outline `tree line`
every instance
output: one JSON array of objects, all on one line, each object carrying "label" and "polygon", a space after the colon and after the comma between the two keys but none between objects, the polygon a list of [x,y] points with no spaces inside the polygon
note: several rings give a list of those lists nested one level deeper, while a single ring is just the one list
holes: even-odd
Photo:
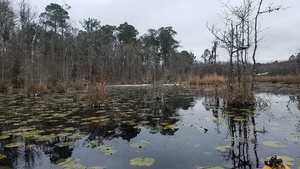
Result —
[{"label": "tree line", "polygon": [[17,7],[14,7],[11,0],[0,0],[0,73],[1,83],[8,83],[15,86],[20,86],[41,83],[54,84],[58,82],[68,83],[83,79],[92,82],[105,81],[109,83],[139,83],[143,82],[150,83],[158,81],[171,81],[189,74],[195,63],[195,55],[187,51],[178,51],[180,44],[175,37],[177,33],[171,26],[167,27],[162,27],[157,30],[153,29],[149,29],[147,33],[141,36],[135,27],[126,22],[118,26],[110,25],[101,25],[100,21],[94,18],[87,18],[80,22],[82,29],[75,28],[71,24],[68,10],[71,6],[52,3],[45,7],[45,11],[37,15],[26,1],[22,0]]},{"label": "tree line", "polygon": [[[235,27],[230,27],[220,37],[216,34],[214,26],[210,28],[217,40],[213,42],[211,51],[206,49],[202,56],[204,62],[196,61],[193,53],[185,50],[179,51],[180,43],[176,38],[177,32],[170,26],[157,29],[150,29],[144,34],[140,36],[138,30],[132,25],[126,22],[119,25],[102,25],[98,19],[90,18],[80,21],[81,29],[72,26],[68,11],[71,7],[66,4],[62,5],[52,3],[46,6],[44,12],[37,14],[25,0],[21,0],[18,5],[14,6],[11,0],[0,0],[0,87],[6,86],[21,87],[25,86],[34,88],[39,84],[55,85],[59,83],[69,84],[80,81],[93,82],[104,81],[109,84],[138,83],[175,82],[179,80],[186,80],[188,76],[203,76],[207,74],[216,72],[220,75],[228,76],[232,81],[236,79],[232,76],[238,76],[240,81],[247,82],[242,75],[252,71],[251,63],[247,61],[245,49],[249,47],[248,35],[249,23],[239,15],[248,16],[248,6],[243,7],[244,11],[233,11],[232,16],[238,16],[243,22]],[[230,62],[217,62],[217,48],[222,42],[229,53]]]}]

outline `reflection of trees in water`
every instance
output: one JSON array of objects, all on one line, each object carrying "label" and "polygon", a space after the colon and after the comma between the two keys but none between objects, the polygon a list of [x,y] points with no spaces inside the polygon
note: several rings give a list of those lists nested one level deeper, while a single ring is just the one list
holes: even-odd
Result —
[{"label": "reflection of trees in water", "polygon": [[[257,133],[255,130],[255,118],[252,112],[248,112],[248,110],[244,111],[240,110],[234,110],[232,113],[235,115],[227,117],[225,113],[223,117],[227,118],[228,128],[229,139],[231,140],[231,146],[234,148],[223,154],[226,159],[227,160],[232,162],[233,168],[242,168],[246,169],[248,168],[252,168],[252,164],[259,168],[259,161],[256,148],[257,148]],[[255,162],[251,161],[251,157],[250,150],[251,145],[253,145],[252,148],[255,160]],[[238,115],[239,119],[235,119]],[[253,130],[252,135],[251,134],[251,130]],[[249,127],[251,123],[252,127]]]},{"label": "reflection of trees in water", "polygon": [[[256,148],[257,148],[257,133],[255,130],[256,126],[255,119],[253,112],[247,109],[243,110],[236,109],[232,110],[228,109],[224,111],[226,107],[223,102],[219,102],[218,98],[211,95],[204,95],[204,100],[202,104],[207,111],[212,111],[212,115],[216,120],[213,122],[217,125],[216,129],[219,134],[221,132],[219,131],[220,125],[219,118],[226,119],[228,126],[228,134],[226,139],[230,139],[230,145],[234,149],[229,149],[221,153],[225,160],[232,163],[232,168],[242,168],[247,169],[253,168],[252,165],[259,167],[259,161]],[[251,161],[251,155],[250,152],[252,147],[255,161]],[[226,113],[232,113],[229,115]],[[252,125],[252,127],[248,126]],[[221,112],[218,111],[221,110]]]},{"label": "reflection of trees in water", "polygon": [[297,105],[298,110],[300,110],[300,95],[289,95],[289,101],[288,101],[286,106],[289,112],[290,110],[290,106],[294,103],[298,104]]},{"label": "reflection of trees in water", "polygon": [[[163,101],[154,99],[147,89],[136,90],[136,88],[131,90],[119,90],[111,95],[103,114],[97,114],[98,109],[93,109],[85,111],[87,109],[81,109],[77,112],[73,112],[71,116],[79,116],[82,118],[106,116],[111,120],[105,122],[93,123],[90,125],[80,125],[79,120],[75,123],[69,124],[64,123],[69,119],[69,117],[61,118],[51,122],[42,121],[36,122],[40,130],[51,129],[61,125],[65,127],[73,127],[77,129],[76,133],[80,131],[88,134],[87,141],[99,140],[99,142],[103,144],[103,140],[110,140],[114,138],[121,138],[129,142],[131,139],[136,137],[141,131],[140,126],[145,126],[145,128],[156,129],[163,135],[174,135],[178,129],[169,128],[164,130],[162,126],[169,125],[175,125],[180,119],[177,109],[182,109],[186,110],[194,104],[194,99],[186,94],[180,95],[176,95],[170,94],[165,96]],[[67,136],[63,137],[56,137],[44,142],[39,142],[25,138],[25,145],[18,148],[4,148],[4,145],[18,140],[8,139],[0,140],[0,153],[4,154],[8,157],[0,160],[0,165],[9,166],[13,168],[38,168],[40,160],[44,154],[50,157],[50,161],[54,163],[61,158],[67,158],[71,156],[74,148],[74,143],[77,139],[72,139]],[[54,145],[62,142],[72,142],[71,146],[65,146],[61,147]],[[57,107],[50,105],[49,109],[54,110],[61,111],[59,106]],[[11,129],[11,126],[3,126],[2,131]],[[67,111],[66,106],[62,109]]]},{"label": "reflection of trees in water", "polygon": [[56,163],[57,160],[61,158],[67,158],[71,157],[73,149],[73,145],[69,146],[65,146],[61,147],[54,145],[61,142],[73,142],[76,140],[74,139],[70,139],[67,137],[56,137],[50,140],[45,142],[40,146],[41,150],[43,150],[47,156],[48,154],[50,158],[50,160],[52,163]]},{"label": "reflection of trees in water", "polygon": [[202,104],[204,107],[206,111],[210,111],[211,109],[212,113],[213,117],[214,117],[214,121],[213,121],[216,125],[216,129],[215,129],[220,135],[221,131],[220,133],[220,128],[219,109],[223,109],[219,106],[222,106],[222,103],[220,104],[219,98],[215,97],[217,96],[208,95],[204,95],[204,102],[203,100]]},{"label": "reflection of trees in water", "polygon": [[6,158],[0,160],[0,166],[8,166],[12,168],[19,168],[30,169],[35,167],[38,166],[38,162],[41,160],[42,156],[42,152],[34,142],[30,141],[26,141],[25,143],[26,144],[19,147],[7,148],[5,148],[2,146],[11,142],[1,141],[0,145],[1,153],[6,154]]}]

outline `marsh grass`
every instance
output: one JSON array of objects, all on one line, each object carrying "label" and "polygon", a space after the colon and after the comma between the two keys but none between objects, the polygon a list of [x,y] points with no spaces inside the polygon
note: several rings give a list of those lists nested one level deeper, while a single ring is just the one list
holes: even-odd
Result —
[{"label": "marsh grass", "polygon": [[275,75],[271,76],[256,76],[255,79],[256,82],[267,82],[276,83],[293,84],[300,84],[300,75],[284,75],[286,76],[280,75]]},{"label": "marsh grass", "polygon": [[223,76],[217,75],[219,74],[213,73],[215,74],[210,74],[206,75],[201,78],[200,76],[189,76],[188,80],[191,85],[207,85],[218,84],[222,84],[226,82],[226,78]]},{"label": "marsh grass", "polygon": [[95,107],[100,106],[100,104],[104,104],[106,100],[108,93],[107,89],[107,85],[106,82],[98,82],[93,84],[92,83],[90,95],[90,99],[93,103]]}]

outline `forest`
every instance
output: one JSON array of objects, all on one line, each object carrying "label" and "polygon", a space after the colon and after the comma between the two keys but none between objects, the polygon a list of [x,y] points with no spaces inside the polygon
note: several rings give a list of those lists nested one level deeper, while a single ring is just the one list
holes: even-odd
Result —
[{"label": "forest", "polygon": [[[46,6],[44,12],[37,14],[25,0],[21,1],[18,6],[14,6],[11,0],[0,0],[0,61],[0,85],[1,91],[6,91],[8,87],[15,88],[24,88],[29,92],[37,92],[36,90],[44,91],[49,89],[54,90],[54,88],[61,90],[67,87],[77,87],[83,85],[91,84],[95,82],[104,82],[108,84],[115,84],[168,83],[172,83],[186,81],[191,77],[201,77],[215,72],[219,75],[224,76],[228,75],[228,62],[224,62],[212,61],[212,53],[209,46],[202,55],[203,61],[196,60],[196,56],[191,52],[185,51],[179,51],[180,43],[176,38],[177,33],[171,26],[161,27],[157,30],[149,28],[147,33],[140,36],[138,30],[132,25],[126,22],[122,23],[118,26],[112,25],[102,25],[98,19],[92,18],[87,18],[80,22],[81,28],[72,27],[71,21],[68,11],[71,7],[66,4],[62,5],[52,3]],[[281,62],[262,64],[257,64],[256,73],[267,72],[272,75],[278,75],[295,74],[299,71],[297,59],[300,55]]]}]

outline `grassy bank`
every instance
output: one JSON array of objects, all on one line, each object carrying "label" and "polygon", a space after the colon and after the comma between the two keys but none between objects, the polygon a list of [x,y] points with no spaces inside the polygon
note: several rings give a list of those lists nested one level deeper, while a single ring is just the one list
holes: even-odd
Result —
[{"label": "grassy bank", "polygon": [[211,85],[217,83],[217,84],[221,84],[226,82],[226,78],[223,76],[222,76],[215,74],[209,74],[202,77],[198,76],[189,76],[188,81],[190,85]]},{"label": "grassy bank", "polygon": [[276,75],[272,76],[256,76],[255,81],[258,82],[265,82],[276,83],[293,84],[300,84],[300,75],[288,75],[284,76],[280,75]]},{"label": "grassy bank", "polygon": [[[259,83],[274,83],[293,84],[300,84],[300,75],[288,75],[282,76],[284,75],[277,75],[269,76],[263,75],[265,76],[257,76],[255,77],[255,81]],[[208,74],[210,75],[206,75],[201,78],[200,76],[189,76],[188,81],[190,85],[210,85],[215,84],[215,81],[217,84],[221,84],[226,82],[226,77],[215,74]]]}]

